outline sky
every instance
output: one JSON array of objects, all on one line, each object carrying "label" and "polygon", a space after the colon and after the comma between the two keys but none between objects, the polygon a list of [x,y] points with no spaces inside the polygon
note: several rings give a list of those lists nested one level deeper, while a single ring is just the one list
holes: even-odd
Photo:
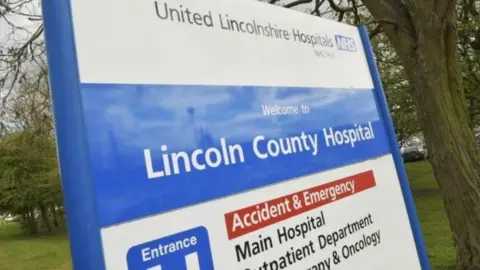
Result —
[{"label": "sky", "polygon": [[[41,21],[33,21],[29,20],[27,16],[20,15],[16,14],[9,13],[5,16],[0,18],[0,44],[3,46],[21,42],[25,41],[29,36],[29,34],[36,30],[39,25],[40,25]],[[25,14],[40,15],[41,13],[38,0],[33,0],[32,2],[21,6],[14,9],[15,12],[20,12]],[[12,25],[24,28],[24,30],[16,30],[13,36],[11,35],[12,29]],[[5,10],[0,7],[0,11]]]},{"label": "sky", "polygon": [[[8,13],[4,16],[0,16],[0,79],[8,75],[6,83],[3,88],[0,88],[0,101],[3,101],[8,94],[9,100],[18,92],[15,91],[18,84],[14,85],[13,92],[10,92],[12,78],[13,78],[12,74],[8,74],[7,72],[12,70],[12,64],[5,64],[3,60],[11,61],[12,57],[1,56],[1,54],[6,54],[9,48],[18,48],[26,42],[42,23],[38,16],[40,15],[39,0],[25,0],[26,4],[20,6],[17,4],[11,5],[12,11]],[[23,66],[21,66],[21,70],[38,70],[37,66],[33,65],[28,62],[23,62]],[[2,117],[2,123],[12,127],[7,115]],[[5,111],[2,103],[0,103],[0,114]],[[5,8],[0,7],[0,13],[5,12]],[[13,2],[23,2],[21,1],[10,1]],[[31,20],[28,18],[33,18],[36,20]],[[28,72],[31,74],[37,74],[35,73]],[[26,15],[34,15],[30,17]]]},{"label": "sky", "polygon": [[[9,43],[13,40],[19,42],[24,41],[28,34],[24,31],[18,31],[13,38],[7,34],[11,32],[11,28],[5,20],[9,21],[15,25],[24,27],[28,30],[32,32],[38,27],[40,22],[36,21],[30,21],[26,16],[14,15],[10,14],[5,18],[0,18],[0,43],[2,46],[6,44],[7,40]],[[39,15],[41,14],[40,4],[40,0],[24,0],[29,2],[31,2],[16,10],[26,14],[30,14]],[[299,5],[292,9],[302,12],[304,12],[314,7],[314,1],[311,3]],[[281,0],[275,4],[279,5],[283,5],[291,2],[294,0]],[[322,10],[326,10],[329,4],[324,2]],[[269,0],[259,0],[263,2],[267,2]],[[3,10],[0,6],[0,11]]]}]

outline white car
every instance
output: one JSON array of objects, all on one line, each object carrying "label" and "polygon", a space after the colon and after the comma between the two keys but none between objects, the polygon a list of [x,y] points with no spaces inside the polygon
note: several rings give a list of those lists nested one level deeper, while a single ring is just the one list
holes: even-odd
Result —
[{"label": "white car", "polygon": [[401,148],[401,153],[403,158],[405,162],[411,161],[424,160],[428,158],[428,152],[426,148],[421,140],[417,138],[415,138],[405,143],[405,146]]}]

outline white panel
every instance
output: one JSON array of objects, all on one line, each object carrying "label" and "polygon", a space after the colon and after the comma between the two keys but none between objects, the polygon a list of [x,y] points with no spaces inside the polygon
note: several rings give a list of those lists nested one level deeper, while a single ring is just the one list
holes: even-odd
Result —
[{"label": "white panel", "polygon": [[[373,88],[357,27],[350,26],[255,1],[235,0],[170,0],[166,1],[168,7],[177,8],[181,5],[193,12],[203,14],[212,13],[213,28],[163,20],[156,15],[155,1],[121,0],[72,0],[74,26],[81,81],[93,83],[189,84],[218,85],[247,85],[292,86],[348,88]],[[228,13],[228,18],[250,22],[254,20],[257,25],[276,25],[289,33],[289,40],[229,31],[222,29],[220,15],[224,24]],[[315,35],[328,38],[333,47],[315,46],[295,41],[293,33],[294,29],[308,35]],[[352,38],[356,46],[356,52],[337,50],[335,35],[341,35]],[[158,1],[159,8],[163,7],[164,1]]]},{"label": "white panel", "polygon": [[[415,244],[411,231],[392,156],[388,155],[381,158],[360,163],[321,173],[303,177],[287,182],[202,204],[124,224],[104,229],[102,231],[107,269],[127,270],[126,261],[117,258],[124,258],[130,247],[201,225],[208,229],[215,269],[258,269],[263,262],[277,259],[292,247],[297,249],[311,241],[317,241],[317,235],[331,233],[343,227],[348,223],[370,215],[373,221],[372,225],[340,241],[336,247],[327,247],[314,255],[296,263],[288,269],[307,269],[322,260],[329,258],[334,251],[341,252],[342,245],[350,245],[362,238],[362,234],[372,234],[380,230],[380,244],[367,248],[331,268],[341,270],[361,269],[416,270],[421,269],[417,256]],[[232,240],[228,240],[224,217],[225,213],[326,183],[362,172],[368,170],[373,170],[376,186],[370,189],[286,220]],[[239,263],[236,258],[235,245],[242,244],[247,240],[259,240],[259,235],[276,237],[278,228],[292,227],[313,216],[318,215],[320,211],[324,212],[326,225],[308,234],[306,240],[300,237],[281,245],[276,244],[272,249]]]},{"label": "white panel", "polygon": [[198,254],[195,252],[186,256],[186,260],[187,270],[200,270],[199,260],[198,258]]}]

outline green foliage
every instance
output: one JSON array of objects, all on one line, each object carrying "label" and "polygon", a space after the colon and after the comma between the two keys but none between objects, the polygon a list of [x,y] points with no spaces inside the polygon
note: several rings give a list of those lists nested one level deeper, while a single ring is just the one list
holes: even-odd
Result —
[{"label": "green foliage", "polygon": [[31,232],[35,232],[34,225],[39,208],[46,205],[60,205],[62,201],[60,183],[58,174],[55,145],[52,139],[32,132],[24,131],[9,134],[0,140],[0,207],[4,212],[8,212],[22,217],[22,222],[27,222],[30,226]]},{"label": "green foliage", "polygon": [[464,83],[465,94],[468,104],[470,117],[475,125],[476,126],[480,126],[480,43],[480,19],[479,10],[480,2],[469,0],[463,0],[457,9],[458,17],[459,39],[459,54],[461,58],[461,66]]},{"label": "green foliage", "polygon": [[420,128],[415,107],[411,95],[409,96],[410,86],[405,73],[396,53],[395,52],[386,36],[382,33],[379,33],[372,41],[372,46],[376,53],[376,58],[381,75],[385,93],[386,94],[393,122],[396,129],[397,139],[400,145],[403,145],[411,136],[420,132]]},{"label": "green foliage", "polygon": [[12,214],[25,230],[31,233],[36,233],[39,228],[38,224],[41,220],[45,228],[52,232],[51,218],[55,227],[59,226],[58,218],[64,218],[58,211],[62,208],[62,197],[56,150],[53,133],[52,117],[50,108],[51,104],[46,64],[40,61],[37,69],[33,69],[20,81],[12,99],[7,105],[8,110],[5,118],[10,128],[0,135],[0,212]]},{"label": "green foliage", "polygon": [[[381,31],[376,33],[377,29],[370,27],[370,33],[376,32],[372,42],[386,95],[395,127],[400,146],[413,135],[422,132],[417,117],[417,113],[412,98],[410,94],[411,88],[398,56],[387,37]],[[480,1],[468,0],[461,0],[457,5],[459,37],[459,59],[463,77],[463,84],[465,95],[468,105],[469,115],[475,127],[480,126],[480,15],[479,11]]]}]

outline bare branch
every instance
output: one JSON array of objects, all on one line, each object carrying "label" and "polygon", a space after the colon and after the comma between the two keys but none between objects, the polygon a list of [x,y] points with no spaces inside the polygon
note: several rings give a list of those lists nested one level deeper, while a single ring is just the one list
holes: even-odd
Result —
[{"label": "bare branch", "polygon": [[[22,0],[15,2],[10,2],[8,3],[3,0],[0,0],[0,7],[4,8],[4,15],[7,13],[16,14],[14,15],[24,16],[30,19],[41,19],[41,15],[31,14],[27,14],[21,10],[25,8],[26,4],[32,3],[34,1],[32,0]],[[1,12],[0,15],[2,15]]]},{"label": "bare branch", "polygon": [[333,10],[337,11],[335,12],[344,13],[349,12],[354,10],[354,8],[352,7],[346,7],[348,8],[341,7],[334,2],[334,0],[328,0],[329,3]]},{"label": "bare branch", "polygon": [[303,4],[311,3],[314,0],[298,0],[293,2],[292,2],[285,5],[283,6],[286,8],[290,8]]},{"label": "bare branch", "polygon": [[342,22],[345,14],[347,12],[339,12],[338,22]]},{"label": "bare branch", "polygon": [[382,33],[382,29],[381,29],[380,25],[377,25],[369,34],[369,39],[371,40],[375,38],[375,37],[381,33]]},{"label": "bare branch", "polygon": [[365,23],[365,25],[378,24],[382,23],[387,24],[389,24],[400,27],[400,25],[397,21],[393,20],[383,19],[375,19],[370,21],[369,21]]},{"label": "bare branch", "polygon": [[375,18],[383,18],[382,21],[393,21],[398,22],[395,24],[401,25],[405,27],[409,26],[409,12],[407,7],[403,4],[401,0],[363,0],[363,2],[370,12]]},{"label": "bare branch", "polygon": [[[378,22],[386,33],[392,38],[394,37],[408,39],[412,47],[415,47],[417,42],[417,33],[412,21],[412,19],[409,8],[404,4],[402,0],[363,0],[363,2],[374,18],[381,18]],[[399,31],[403,33],[398,35]],[[402,38],[398,37],[402,35]]]},{"label": "bare branch", "polygon": [[315,0],[315,6],[313,10],[311,12],[312,16],[314,13],[316,16],[320,16],[320,8],[325,1],[326,0]]},{"label": "bare branch", "polygon": [[360,23],[360,17],[358,11],[357,3],[355,2],[358,0],[350,0],[351,4],[352,2],[352,7],[354,15],[354,19],[355,25],[359,25]]},{"label": "bare branch", "polygon": [[[24,80],[35,64],[41,66],[37,58],[42,56],[44,52],[42,36],[43,32],[43,27],[40,22],[42,16],[36,14],[37,10],[38,0],[24,0],[10,1],[0,0],[0,19],[4,24],[6,31],[2,31],[0,38],[4,40],[0,46],[0,115],[4,116],[8,100],[16,96],[17,87],[16,86]],[[21,20],[23,24],[18,22],[17,17],[23,17],[29,21],[35,22],[25,26],[25,20]]]},{"label": "bare branch", "polygon": [[18,49],[18,51],[22,51],[26,49],[32,43],[36,40],[42,35],[44,30],[43,25],[40,25],[42,26],[38,27],[34,34]]}]

